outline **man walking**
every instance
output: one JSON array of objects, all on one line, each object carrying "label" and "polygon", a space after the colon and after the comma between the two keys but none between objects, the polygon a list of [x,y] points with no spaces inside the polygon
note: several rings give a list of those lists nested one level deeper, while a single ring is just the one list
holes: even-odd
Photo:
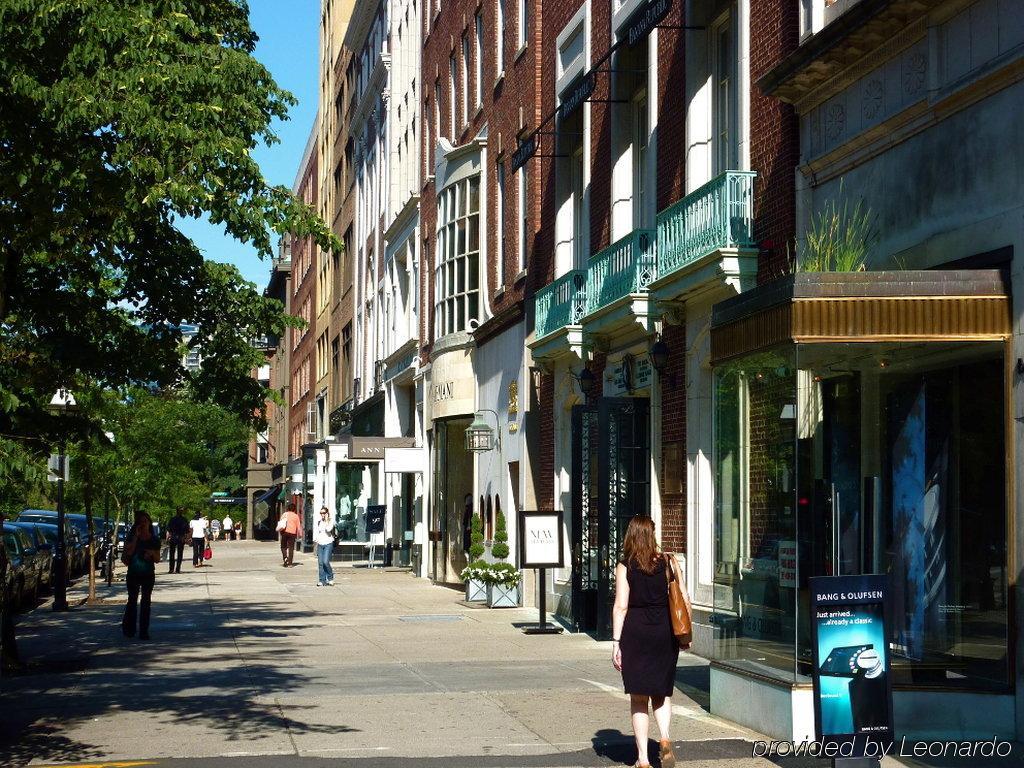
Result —
[{"label": "man walking", "polygon": [[167,539],[169,551],[168,558],[168,573],[180,573],[184,547],[189,533],[189,525],[184,515],[183,507],[177,507],[175,516],[170,521],[167,528]]},{"label": "man walking", "polygon": [[207,520],[203,517],[199,511],[195,511],[193,519],[189,523],[193,549],[193,565],[195,568],[202,567],[205,557],[205,547],[207,536],[207,529],[208,525]]},{"label": "man walking", "polygon": [[280,537],[280,541],[283,563],[283,567],[290,567],[293,563],[296,538],[300,531],[300,520],[295,505],[292,501],[287,506],[286,510],[278,522],[277,527]]}]

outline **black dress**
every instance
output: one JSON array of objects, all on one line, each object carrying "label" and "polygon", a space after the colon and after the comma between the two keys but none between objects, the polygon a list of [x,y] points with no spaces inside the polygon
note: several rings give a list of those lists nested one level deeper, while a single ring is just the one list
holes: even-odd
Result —
[{"label": "black dress", "polygon": [[665,560],[661,559],[653,574],[648,574],[626,563],[629,592],[628,608],[620,639],[620,646],[622,657],[622,677],[626,693],[660,697],[671,696],[674,688],[674,677],[679,654],[679,645],[673,633],[668,608],[668,585]]}]

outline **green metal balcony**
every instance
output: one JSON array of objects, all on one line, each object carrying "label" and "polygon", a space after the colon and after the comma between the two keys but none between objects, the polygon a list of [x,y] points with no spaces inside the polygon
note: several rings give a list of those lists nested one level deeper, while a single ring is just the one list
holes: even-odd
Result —
[{"label": "green metal balcony", "polygon": [[755,245],[753,238],[753,183],[757,173],[750,171],[726,171],[657,215],[657,255],[658,277],[664,277],[697,261],[702,257],[721,249],[750,247]]},{"label": "green metal balcony", "polygon": [[586,309],[587,274],[586,270],[576,269],[568,272],[538,291],[535,297],[535,307],[536,323],[535,338],[540,339],[569,325],[578,325]]},{"label": "green metal balcony", "polygon": [[586,314],[589,315],[631,294],[643,293],[656,276],[656,261],[655,230],[637,229],[596,254],[589,261],[587,272],[586,303]]}]

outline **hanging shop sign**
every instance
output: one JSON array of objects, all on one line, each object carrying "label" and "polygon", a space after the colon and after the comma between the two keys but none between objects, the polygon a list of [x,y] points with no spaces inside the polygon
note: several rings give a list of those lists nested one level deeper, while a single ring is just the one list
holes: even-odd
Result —
[{"label": "hanging shop sign", "polygon": [[874,575],[817,577],[809,579],[811,594],[814,711],[817,740],[826,748],[830,743],[845,758],[878,755],[879,745],[891,744],[893,738],[891,668],[888,640],[888,613],[889,587],[887,577]]},{"label": "hanging shop sign", "polygon": [[631,47],[647,37],[650,33],[666,16],[672,5],[671,0],[654,0],[637,10],[625,25],[625,32],[621,39]]},{"label": "hanging shop sign", "polygon": [[514,173],[522,167],[535,154],[537,147],[537,134],[534,132],[527,136],[524,140],[520,141],[516,149],[512,154],[510,164],[510,173]]},{"label": "hanging shop sign", "polygon": [[523,569],[559,568],[564,566],[564,539],[561,509],[551,511],[520,511],[519,516],[519,531],[520,565]]},{"label": "hanging shop sign", "polygon": [[565,92],[560,105],[543,120],[535,131],[519,141],[510,158],[508,172],[514,173],[536,154],[538,136],[546,125],[557,117],[567,118],[586,101],[590,100],[596,88],[597,73],[612,71],[603,67],[621,46],[632,47],[645,38],[665,17],[672,6],[672,0],[651,0],[636,11],[629,19],[624,27],[624,32],[619,38],[593,65],[590,69],[580,75]]}]

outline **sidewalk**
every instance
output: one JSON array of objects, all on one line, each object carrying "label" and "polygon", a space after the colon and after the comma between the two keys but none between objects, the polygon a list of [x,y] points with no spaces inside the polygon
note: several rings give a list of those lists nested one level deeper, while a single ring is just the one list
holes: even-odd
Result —
[{"label": "sidewalk", "polygon": [[[487,610],[461,605],[459,594],[404,573],[338,567],[335,588],[317,588],[315,558],[297,555],[297,567],[284,570],[272,542],[219,542],[211,566],[195,571],[188,562],[179,576],[158,572],[150,643],[123,639],[119,625],[124,586],[99,590],[111,603],[55,615],[44,607],[20,618],[19,644],[31,674],[4,680],[0,708],[0,765],[76,763],[81,761],[204,758],[194,765],[300,765],[312,758],[341,758],[361,766],[416,765],[459,766],[618,766],[634,760],[627,701],[610,660],[610,646],[580,635],[525,636],[511,623],[536,620],[536,610]],[[702,707],[708,670],[702,660],[683,654],[677,679],[682,690],[674,699],[673,737],[686,765],[754,768],[774,763],[749,757],[756,734],[709,715]],[[782,765],[803,768],[818,761],[783,760]]]}]

